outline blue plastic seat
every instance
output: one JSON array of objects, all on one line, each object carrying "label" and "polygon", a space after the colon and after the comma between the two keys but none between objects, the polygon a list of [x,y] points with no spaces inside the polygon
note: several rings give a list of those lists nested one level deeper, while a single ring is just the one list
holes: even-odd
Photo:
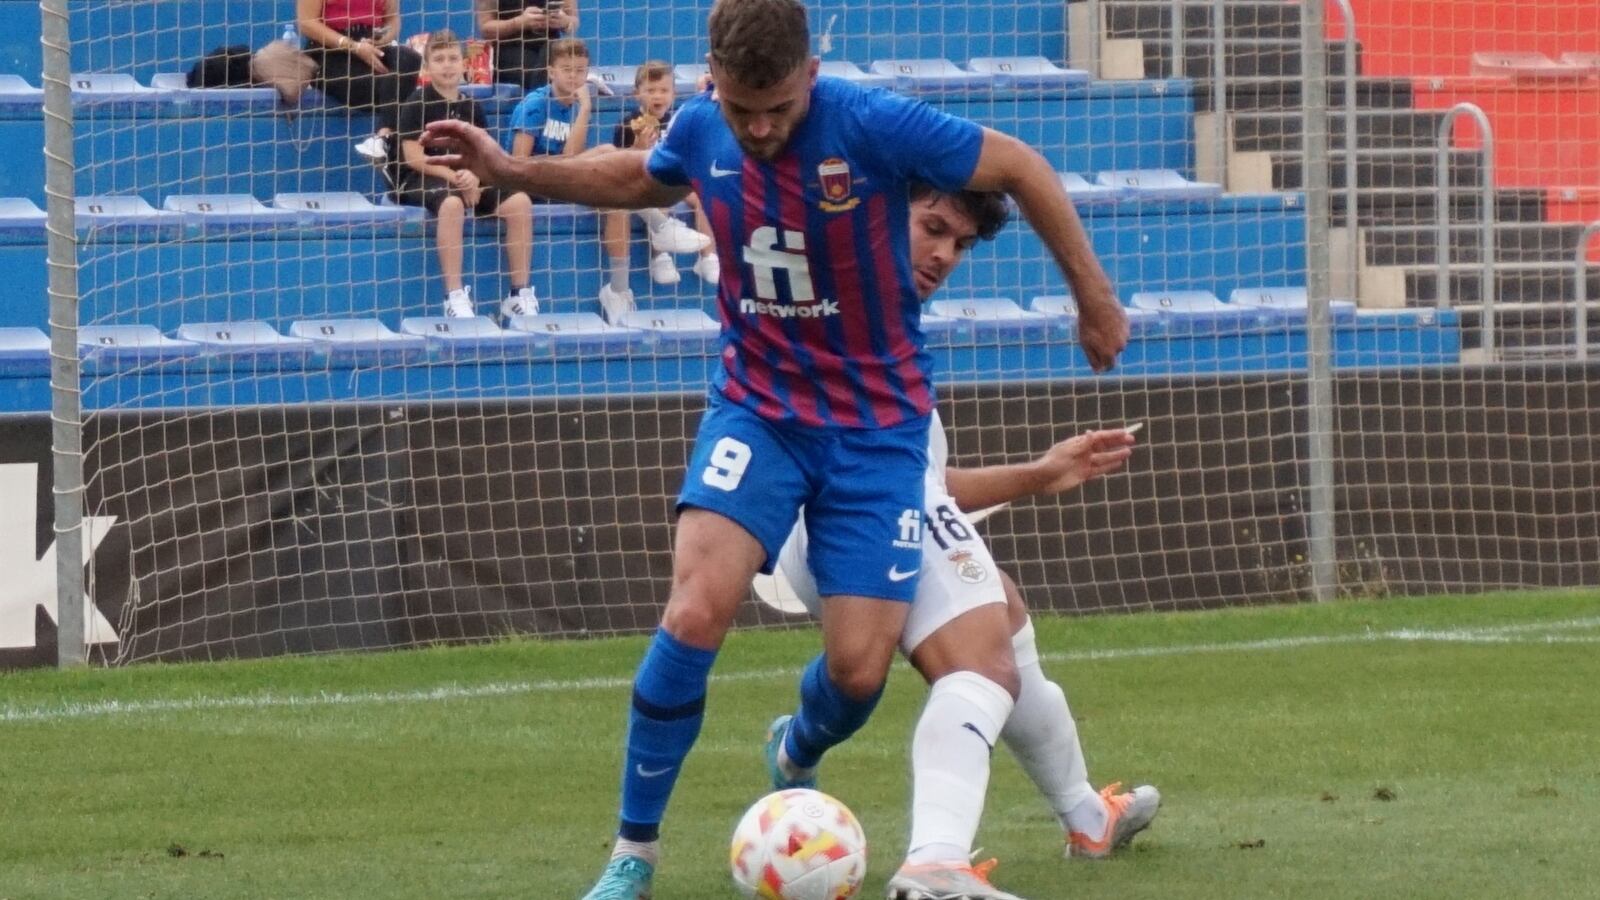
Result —
[{"label": "blue plastic seat", "polygon": [[50,373],[50,339],[43,331],[32,327],[0,327],[0,374],[19,376],[48,377]]},{"label": "blue plastic seat", "polygon": [[503,360],[508,359],[524,359],[533,354],[537,344],[528,332],[504,330],[486,316],[461,317],[428,316],[403,318],[401,322],[401,334],[425,337],[430,346],[443,357],[451,359]]},{"label": "blue plastic seat", "polygon": [[1214,183],[1190,181],[1174,170],[1162,169],[1145,170],[1112,170],[1098,173],[1096,183],[1118,189],[1141,199],[1160,200],[1199,200],[1217,197],[1222,194],[1222,185]]},{"label": "blue plastic seat", "polygon": [[929,309],[933,314],[956,321],[962,334],[968,335],[976,342],[1022,342],[1048,340],[1056,323],[1050,316],[1022,309],[1016,302],[1008,298],[937,299],[929,304]]},{"label": "blue plastic seat", "polygon": [[86,364],[101,363],[113,368],[156,363],[168,363],[188,359],[200,353],[203,347],[195,343],[166,336],[153,325],[98,325],[79,327],[77,334],[79,354]]},{"label": "blue plastic seat", "polygon": [[[678,64],[673,67],[675,90],[678,94],[690,94],[695,93],[699,81],[702,76],[709,74],[709,66],[703,62],[694,64]],[[629,86],[630,93],[632,87],[630,79]]]},{"label": "blue plastic seat", "polygon": [[1073,202],[1088,203],[1115,203],[1124,196],[1124,192],[1117,188],[1102,184],[1092,183],[1077,173],[1061,173],[1060,178],[1064,189]]},{"label": "blue plastic seat", "polygon": [[989,89],[995,86],[996,80],[994,75],[961,69],[948,59],[894,59],[874,61],[871,65],[872,72],[894,78],[897,90],[920,93],[942,93]]},{"label": "blue plastic seat", "polygon": [[334,358],[354,362],[406,362],[420,357],[427,352],[427,341],[419,336],[394,332],[377,319],[330,319],[326,320],[301,320],[292,322],[288,330],[289,336],[317,342],[320,349]]},{"label": "blue plastic seat", "polygon": [[825,60],[820,63],[819,74],[843,79],[868,88],[893,88],[895,84],[894,76],[866,72],[852,62],[841,60]]},{"label": "blue plastic seat", "polygon": [[265,321],[247,320],[236,322],[189,323],[179,326],[176,335],[179,339],[192,342],[213,353],[249,358],[276,358],[284,361],[303,360],[317,348],[313,341],[302,338],[280,334]]},{"label": "blue plastic seat", "polygon": [[271,112],[278,108],[280,98],[275,88],[263,86],[253,87],[194,88],[188,87],[186,74],[181,72],[166,72],[153,75],[150,84],[153,89],[170,92],[174,100],[208,114]]},{"label": "blue plastic seat", "polygon": [[353,192],[325,192],[321,193],[280,193],[273,198],[272,207],[293,211],[302,224],[321,226],[360,225],[396,225],[409,221],[421,222],[427,216],[422,208],[396,205],[382,206],[374,204],[364,195]]},{"label": "blue plastic seat", "polygon": [[1091,77],[1087,71],[1058,67],[1043,56],[1021,56],[1017,57],[980,57],[971,59],[968,66],[971,71],[993,76],[996,87],[1015,90],[1041,90],[1088,83]]},{"label": "blue plastic seat", "polygon": [[[1071,295],[1046,295],[1033,297],[1028,305],[1031,311],[1050,317],[1067,319],[1071,329],[1075,330],[1078,312],[1075,300]],[[1157,311],[1133,307],[1125,307],[1124,312],[1129,322],[1130,336],[1135,337],[1162,333],[1166,329],[1163,315]]]},{"label": "blue plastic seat", "polygon": [[1282,317],[1263,316],[1261,310],[1225,304],[1209,291],[1178,290],[1177,291],[1137,292],[1130,298],[1133,308],[1157,311],[1168,317],[1169,328],[1173,333],[1188,334],[1231,334],[1272,325],[1274,321],[1281,326],[1285,323]]},{"label": "blue plastic seat", "polygon": [[35,244],[45,242],[47,214],[29,199],[17,197],[0,197],[0,244]]},{"label": "blue plastic seat", "polygon": [[[1309,303],[1307,289],[1303,287],[1235,288],[1228,299],[1230,304],[1247,308],[1270,310],[1292,322],[1304,322],[1308,316]],[[1356,303],[1348,300],[1330,299],[1330,310],[1332,321],[1337,324],[1347,324],[1355,321],[1357,313]]]},{"label": "blue plastic seat", "polygon": [[207,229],[217,229],[229,231],[264,231],[295,227],[299,220],[299,214],[292,210],[268,207],[249,194],[198,194],[194,195],[169,195],[163,199],[163,209],[181,214],[190,224]]},{"label": "blue plastic seat", "polygon": [[112,231],[118,233],[133,233],[142,238],[155,239],[181,237],[185,223],[184,217],[178,213],[154,208],[142,197],[135,195],[95,195],[75,198],[75,220],[78,229],[92,231]]},{"label": "blue plastic seat", "polygon": [[131,116],[157,115],[162,107],[173,103],[179,98],[173,90],[143,86],[131,75],[123,73],[73,73],[68,77],[74,105],[94,107],[113,105],[125,108]]},{"label": "blue plastic seat", "polygon": [[610,325],[597,314],[590,312],[546,313],[535,315],[510,317],[508,323],[509,329],[534,335],[537,345],[547,347],[561,355],[583,355],[624,351],[642,340],[640,330]]},{"label": "blue plastic seat", "polygon": [[590,80],[600,86],[603,95],[622,97],[631,97],[634,87],[634,81],[638,66],[634,65],[609,65],[605,66],[591,66],[589,70]]},{"label": "blue plastic seat", "polygon": [[701,309],[635,309],[620,316],[617,323],[621,327],[646,332],[642,345],[660,352],[701,353],[711,350],[719,338],[720,326]]},{"label": "blue plastic seat", "polygon": [[0,116],[9,118],[20,116],[35,117],[43,107],[43,90],[30,84],[19,75],[6,74],[0,76]]}]

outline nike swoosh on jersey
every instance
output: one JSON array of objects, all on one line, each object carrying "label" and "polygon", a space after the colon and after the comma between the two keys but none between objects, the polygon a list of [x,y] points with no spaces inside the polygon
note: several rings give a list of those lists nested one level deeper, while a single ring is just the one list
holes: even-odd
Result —
[{"label": "nike swoosh on jersey", "polygon": [[710,175],[714,178],[719,178],[739,174],[739,169],[721,169],[716,162],[712,162],[710,169]]},{"label": "nike swoosh on jersey", "polygon": [[891,582],[899,582],[904,581],[916,575],[919,570],[915,569],[905,572],[898,570],[897,566],[893,566],[887,573],[888,577]]}]

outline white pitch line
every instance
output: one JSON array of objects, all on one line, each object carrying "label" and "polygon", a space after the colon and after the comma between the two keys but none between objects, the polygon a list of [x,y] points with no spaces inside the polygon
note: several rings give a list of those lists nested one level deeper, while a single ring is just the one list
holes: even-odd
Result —
[{"label": "white pitch line", "polygon": [[[596,690],[617,690],[631,687],[632,675],[625,677],[498,682],[475,685],[447,684],[419,690],[370,692],[323,692],[295,695],[265,693],[240,696],[200,696],[184,698],[125,701],[113,700],[30,707],[0,706],[0,723],[42,723],[100,717],[247,709],[285,709],[442,702]],[[1559,621],[1518,623],[1470,629],[1427,630],[1405,629],[1182,645],[1114,648],[1040,654],[1048,662],[1101,661],[1383,642],[1546,643],[1600,643],[1600,635],[1563,635],[1557,633],[1600,627],[1600,617]],[[799,669],[782,667],[713,674],[711,681],[719,684],[794,677]]]}]

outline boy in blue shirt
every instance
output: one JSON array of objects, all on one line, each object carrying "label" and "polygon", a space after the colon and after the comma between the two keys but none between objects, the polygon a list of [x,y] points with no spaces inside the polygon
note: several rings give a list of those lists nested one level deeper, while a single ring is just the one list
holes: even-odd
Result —
[{"label": "boy in blue shirt", "polygon": [[572,156],[582,152],[586,146],[592,103],[587,84],[589,54],[586,44],[578,38],[563,38],[551,43],[548,50],[549,83],[527,95],[513,111],[510,123],[511,153],[518,158],[535,155]]}]

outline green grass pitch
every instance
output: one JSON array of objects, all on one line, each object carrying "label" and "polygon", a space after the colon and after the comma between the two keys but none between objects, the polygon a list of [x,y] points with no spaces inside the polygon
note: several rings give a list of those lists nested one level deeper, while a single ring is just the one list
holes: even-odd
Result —
[{"label": "green grass pitch", "polygon": [[[1595,897],[1600,889],[1600,592],[1393,600],[1037,621],[1048,670],[1069,692],[1096,783],[1152,781],[1167,797],[1160,819],[1127,855],[1099,864],[1062,861],[1058,828],[1013,761],[999,752],[980,843],[1001,861],[996,883],[1033,900],[1067,898]],[[0,898],[577,898],[601,865],[612,828],[627,689],[642,638],[577,642],[521,642],[398,653],[59,673],[30,671],[0,678]],[[763,790],[759,742],[768,719],[793,705],[797,670],[818,647],[813,631],[734,634],[717,665],[704,732],[669,809],[658,899],[733,897],[725,851],[733,822]],[[871,873],[863,897],[879,896],[907,837],[908,739],[924,693],[912,672],[897,666],[883,706],[861,734],[826,760],[822,786],[855,808],[869,834]]]}]

